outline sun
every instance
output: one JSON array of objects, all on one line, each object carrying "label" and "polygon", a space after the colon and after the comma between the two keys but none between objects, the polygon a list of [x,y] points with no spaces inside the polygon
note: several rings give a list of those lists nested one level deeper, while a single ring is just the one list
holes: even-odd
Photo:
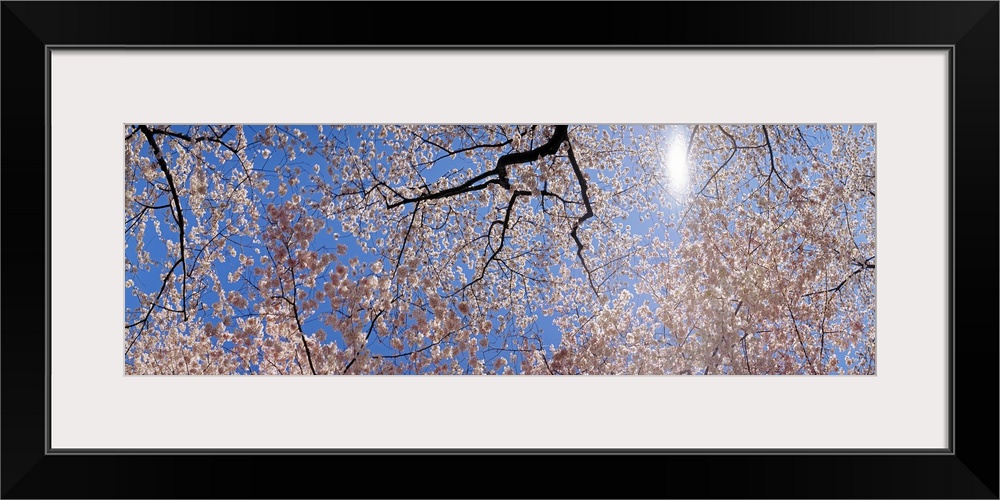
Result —
[{"label": "sun", "polygon": [[675,129],[664,153],[664,158],[665,174],[667,182],[667,188],[670,195],[675,198],[680,200],[686,198],[689,191],[690,183],[690,171],[687,159],[687,140],[681,132]]}]

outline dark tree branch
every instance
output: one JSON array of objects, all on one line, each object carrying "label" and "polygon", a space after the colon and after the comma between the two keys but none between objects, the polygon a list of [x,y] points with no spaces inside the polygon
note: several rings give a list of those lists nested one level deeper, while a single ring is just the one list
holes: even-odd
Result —
[{"label": "dark tree branch", "polygon": [[[283,300],[291,306],[298,331],[305,349],[310,368],[313,375],[317,374],[311,359],[311,354],[306,341],[306,337],[302,327],[301,321],[297,309],[296,303],[284,295],[276,297]],[[293,278],[293,294],[297,294],[296,286]]]},{"label": "dark tree branch", "polygon": [[[365,337],[365,344],[366,346],[374,327],[376,322],[381,315],[386,311],[381,310],[373,316],[370,322],[368,330]],[[356,351],[351,361],[347,364],[341,374],[346,374],[353,364],[354,364],[358,357],[358,351]]]},{"label": "dark tree branch", "polygon": [[873,257],[871,257],[863,263],[854,262],[853,264],[860,266],[852,272],[842,281],[837,286],[827,289],[813,292],[802,295],[803,298],[819,294],[835,292],[839,292],[846,283],[853,277],[866,270],[875,269],[875,264],[868,263]]},{"label": "dark tree branch", "polygon": [[685,154],[685,164],[690,160],[690,155],[693,144],[693,140],[699,128],[699,125],[695,125],[692,129],[691,133],[689,137]]},{"label": "dark tree branch", "polygon": [[[518,197],[521,196],[529,196],[532,192],[523,190],[515,190],[512,194],[509,200],[503,221],[494,221],[491,225],[487,235],[491,235],[493,226],[499,223],[501,226],[500,243],[487,260],[482,269],[480,279],[482,278],[490,264],[497,256],[504,247],[506,234],[509,227],[510,217]],[[492,241],[488,238],[487,244],[492,247]]]},{"label": "dark tree branch", "polygon": [[425,351],[435,346],[439,345],[457,331],[450,331],[441,336],[442,337],[423,347],[413,350],[407,352],[389,355],[375,355],[371,357],[374,359],[394,359],[408,356]]},{"label": "dark tree branch", "polygon": [[[203,136],[199,137],[194,137],[169,130],[157,129],[152,129],[146,128],[150,133],[165,135],[177,138],[182,139],[188,142],[195,143],[206,141],[219,144],[235,154],[238,151],[232,147],[221,139],[221,136],[228,132],[233,126],[229,126],[223,133],[212,137]],[[143,125],[139,128],[147,127]]]},{"label": "dark tree branch", "polygon": [[[288,299],[285,295],[282,286],[282,294],[280,298],[287,302],[292,308],[296,325],[302,341],[310,368],[313,375],[317,374],[313,364],[305,333],[303,329],[299,314],[298,314],[296,301],[298,300],[297,291],[297,285],[295,279],[295,271],[294,266],[289,266],[289,272],[291,277],[292,287],[292,296],[295,300]],[[292,253],[287,241],[281,240],[286,252],[288,260],[292,258]],[[279,284],[282,283],[279,276]],[[272,256],[272,263],[274,261]]]},{"label": "dark tree branch", "polygon": [[818,163],[820,163],[818,158],[809,145],[802,132],[801,127],[796,126],[796,129],[800,140],[805,146],[814,160]]},{"label": "dark tree branch", "polygon": [[586,272],[590,286],[596,295],[600,295],[593,281],[592,273],[588,266],[583,254],[583,245],[578,236],[578,230],[581,224],[594,215],[588,193],[587,183],[582,171],[577,162],[571,143],[567,140],[568,152],[568,156],[579,184],[582,198],[586,211],[583,215],[579,217],[573,226],[571,234],[577,246],[577,255]]},{"label": "dark tree branch", "polygon": [[[495,168],[478,175],[457,186],[411,198],[400,195],[401,200],[387,205],[390,209],[410,203],[451,197],[460,194],[478,191],[484,189],[490,185],[495,184],[510,190],[507,167],[514,164],[528,163],[555,153],[558,149],[560,144],[566,139],[568,126],[567,125],[556,126],[552,137],[544,144],[532,150],[505,154],[498,159]],[[490,179],[480,184],[475,184],[486,179]]]},{"label": "dark tree branch", "polygon": [[413,227],[420,204],[418,202],[414,204],[413,211],[410,222],[408,226],[398,253],[395,266],[393,268],[392,275],[393,279],[402,261],[404,251],[410,234]]},{"label": "dark tree branch", "polygon": [[748,352],[746,342],[747,336],[745,333],[740,339],[742,346],[743,353],[746,366],[748,373],[752,375],[753,373],[751,369],[748,356]]},{"label": "dark tree branch", "polygon": [[704,185],[696,194],[701,195],[716,176],[734,157],[739,148],[738,147],[734,137],[723,129],[720,125],[716,127],[731,140],[733,149],[728,159],[719,166],[707,180]]},{"label": "dark tree branch", "polygon": [[762,125],[762,129],[764,132],[766,143],[768,150],[770,158],[770,170],[767,177],[767,182],[769,183],[772,174],[775,174],[781,183],[785,188],[789,188],[789,186],[784,180],[781,176],[780,172],[776,169],[775,165],[773,149],[769,138],[769,134],[766,127]]},{"label": "dark tree branch", "polygon": [[439,144],[411,131],[411,134],[415,136],[425,143],[438,148],[446,152],[448,154],[420,164],[417,166],[432,164],[442,159],[469,151],[478,149],[495,148],[503,147],[512,143],[512,140],[508,140],[500,143],[484,144],[476,144],[472,146],[462,148],[455,150],[451,150]]},{"label": "dark tree branch", "polygon": [[788,309],[790,316],[792,320],[792,324],[799,341],[808,365],[812,371],[814,375],[817,373],[815,366],[810,357],[803,340],[801,333],[798,328],[796,320],[790,306]]},{"label": "dark tree branch", "polygon": [[178,259],[173,265],[167,273],[161,285],[161,287],[156,297],[151,303],[149,308],[144,316],[141,320],[132,323],[125,326],[125,328],[132,328],[142,323],[139,333],[134,336],[125,352],[126,356],[145,329],[149,318],[156,305],[165,291],[169,278],[173,273],[176,268],[182,261],[182,259]]},{"label": "dark tree branch", "polygon": [[172,175],[150,129],[145,125],[140,125],[139,129],[146,138],[161,170],[164,174],[168,184],[171,195],[172,201],[175,207],[172,211],[173,218],[178,225],[179,235],[179,250],[180,254],[179,258],[182,268],[182,279],[181,283],[182,289],[181,298],[182,302],[183,318],[186,322],[188,318],[186,304],[186,287],[187,275],[185,251],[185,232],[184,219],[181,205],[175,183]]}]

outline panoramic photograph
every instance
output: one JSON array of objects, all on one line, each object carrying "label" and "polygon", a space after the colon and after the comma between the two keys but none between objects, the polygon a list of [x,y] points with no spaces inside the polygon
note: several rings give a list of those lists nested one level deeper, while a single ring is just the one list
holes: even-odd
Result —
[{"label": "panoramic photograph", "polygon": [[876,132],[874,124],[425,124],[295,125],[127,124],[124,128],[124,374],[135,375],[876,375]]}]

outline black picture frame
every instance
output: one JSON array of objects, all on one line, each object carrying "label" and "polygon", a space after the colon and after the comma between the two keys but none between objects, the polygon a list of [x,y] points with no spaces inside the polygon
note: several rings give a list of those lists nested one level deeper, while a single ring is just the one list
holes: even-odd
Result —
[{"label": "black picture frame", "polygon": [[[2,250],[9,269],[45,274],[45,280],[10,273],[3,291],[2,380],[2,497],[7,498],[140,498],[450,497],[928,498],[998,498],[997,316],[991,305],[997,304],[998,108],[998,54],[1000,2],[713,2],[433,4],[429,3],[209,2],[6,2],[2,2],[2,155],[7,243]],[[600,47],[773,47],[847,47],[866,48],[949,47],[952,97],[951,121],[952,145],[950,225],[951,401],[950,447],[942,453],[749,453],[693,452],[681,454],[618,453],[440,452],[340,455],[297,453],[52,453],[48,446],[47,349],[50,286],[47,163],[47,64],[50,47],[190,46],[195,47],[348,46],[376,47]]]}]

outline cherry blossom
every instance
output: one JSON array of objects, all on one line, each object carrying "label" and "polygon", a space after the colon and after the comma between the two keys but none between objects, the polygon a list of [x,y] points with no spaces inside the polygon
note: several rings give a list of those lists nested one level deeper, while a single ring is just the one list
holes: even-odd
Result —
[{"label": "cherry blossom", "polygon": [[875,374],[875,130],[871,125],[389,125],[349,126],[151,125],[127,126],[125,132],[125,369],[127,374],[714,374]]}]

